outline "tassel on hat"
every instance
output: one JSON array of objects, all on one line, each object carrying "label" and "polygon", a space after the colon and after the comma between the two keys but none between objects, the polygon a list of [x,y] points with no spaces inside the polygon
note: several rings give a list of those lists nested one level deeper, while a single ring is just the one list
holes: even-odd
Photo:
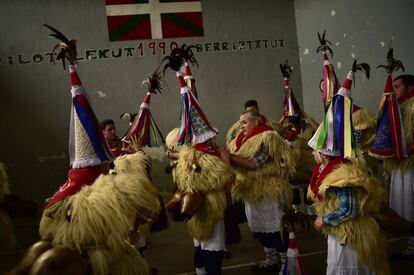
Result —
[{"label": "tassel on hat", "polygon": [[289,66],[287,61],[286,60],[285,64],[280,64],[280,66],[281,72],[284,78],[284,86],[285,94],[283,103],[284,115],[285,116],[289,117],[296,116],[301,116],[302,112],[291,88],[289,83],[290,79],[290,74],[292,71],[291,67]]},{"label": "tassel on hat", "polygon": [[297,250],[295,235],[292,231],[289,234],[289,244],[286,256],[287,256],[286,262],[284,266],[283,275],[288,275],[292,274],[295,275],[305,275],[307,274],[303,266],[303,264],[299,256],[300,256],[298,249]]},{"label": "tassel on hat", "polygon": [[104,137],[99,123],[95,115],[75,67],[77,62],[76,53],[76,41],[67,39],[63,34],[51,26],[44,25],[54,32],[50,36],[62,41],[53,49],[53,61],[61,60],[65,69],[65,60],[67,59],[70,63],[69,67],[71,84],[72,104],[71,111],[70,128],[69,147],[70,163],[72,168],[69,172],[67,181],[55,194],[46,207],[50,206],[61,200],[78,192],[83,186],[92,184],[97,177],[102,173],[107,172],[109,165],[105,165],[113,161],[113,156]]},{"label": "tassel on hat", "polygon": [[331,102],[332,98],[336,93],[338,90],[338,84],[335,73],[334,68],[334,67],[331,63],[328,57],[327,52],[323,52],[324,63],[322,89],[322,99],[324,103],[325,106],[329,106],[330,101]]},{"label": "tassel on hat", "polygon": [[403,122],[397,99],[392,86],[392,72],[401,68],[404,70],[401,61],[393,59],[393,49],[390,49],[387,55],[388,64],[379,66],[387,69],[387,76],[384,92],[380,104],[377,119],[377,123],[375,140],[369,151],[369,154],[374,157],[379,159],[392,158],[399,160],[401,160],[408,157],[407,147],[405,137]]},{"label": "tassel on hat", "polygon": [[328,107],[333,97],[338,90],[338,82],[335,73],[334,68],[329,59],[328,54],[329,52],[333,56],[332,49],[328,46],[332,43],[325,39],[326,29],[321,36],[318,31],[318,38],[321,45],[317,48],[317,52],[322,51],[323,53],[324,66],[323,73],[323,78],[321,82],[322,100],[326,109]]},{"label": "tassel on hat", "polygon": [[[167,61],[163,69],[164,73],[167,68],[173,69],[176,73],[176,74],[180,88],[181,100],[181,120],[180,129],[178,135],[178,145],[189,144],[200,144],[217,135],[218,131],[211,126],[198,101],[194,82],[189,65],[189,63],[199,66],[192,51],[193,46],[186,46],[185,44],[180,47],[173,50],[170,55],[164,58],[163,61]],[[183,65],[185,76],[179,71]]]},{"label": "tassel on hat", "polygon": [[160,82],[160,74],[157,69],[156,72],[150,78],[146,78],[143,83],[148,83],[148,91],[140,107],[137,115],[136,115],[127,132],[122,139],[124,141],[129,141],[133,135],[136,135],[141,141],[142,146],[146,146],[150,147],[154,145],[159,145],[166,142],[159,128],[155,122],[153,118],[150,109],[151,94],[161,93],[162,88]]},{"label": "tassel on hat", "polygon": [[352,67],[338,92],[333,97],[326,111],[324,120],[318,128],[313,137],[309,140],[308,145],[312,148],[326,155],[333,156],[340,156],[343,158],[352,158],[355,143],[353,135],[352,115],[353,111],[353,102],[351,96],[351,90],[355,72],[359,70],[363,72],[365,77],[369,78],[370,69],[369,65],[366,63],[357,64],[355,59],[352,66]]}]

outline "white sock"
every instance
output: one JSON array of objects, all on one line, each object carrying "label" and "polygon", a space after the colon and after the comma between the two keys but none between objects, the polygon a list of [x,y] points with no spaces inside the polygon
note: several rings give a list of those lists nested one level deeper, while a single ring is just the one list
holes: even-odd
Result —
[{"label": "white sock", "polygon": [[282,275],[284,270],[287,258],[286,253],[279,252],[281,253],[279,253],[280,257],[280,264],[281,268],[279,274],[280,275]]},{"label": "white sock", "polygon": [[205,267],[201,267],[203,268],[196,268],[196,274],[199,275],[207,275],[207,271],[206,271]]},{"label": "white sock", "polygon": [[264,263],[266,266],[270,266],[275,264],[278,263],[279,258],[279,254],[275,248],[268,248],[264,247],[265,255],[266,257]]}]

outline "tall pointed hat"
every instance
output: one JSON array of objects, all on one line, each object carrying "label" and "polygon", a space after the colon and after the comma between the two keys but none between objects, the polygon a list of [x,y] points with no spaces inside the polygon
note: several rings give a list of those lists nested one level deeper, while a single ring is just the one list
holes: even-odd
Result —
[{"label": "tall pointed hat", "polygon": [[194,95],[190,87],[188,87],[185,81],[183,76],[180,72],[176,72],[177,78],[180,86],[181,100],[181,104],[182,108],[181,113],[181,122],[180,129],[178,135],[178,142],[180,145],[187,144],[198,144],[203,143],[217,135],[218,131],[212,127],[205,114],[201,108],[199,103],[197,99]]},{"label": "tall pointed hat", "polygon": [[333,97],[337,92],[339,87],[337,78],[334,70],[334,66],[332,64],[329,59],[328,54],[329,52],[333,56],[332,48],[331,50],[330,46],[331,42],[325,39],[326,29],[321,36],[318,31],[318,37],[320,45],[317,49],[317,53],[321,51],[323,54],[324,65],[323,74],[323,79],[321,80],[320,87],[322,94],[322,100],[324,103],[324,107],[328,107]]},{"label": "tall pointed hat", "polygon": [[78,192],[83,185],[91,185],[98,175],[105,171],[106,164],[113,160],[113,156],[104,137],[99,123],[92,108],[88,97],[76,71],[75,65],[77,62],[76,41],[67,39],[64,35],[51,26],[45,25],[54,32],[49,35],[61,41],[53,50],[54,61],[61,60],[65,70],[65,61],[68,60],[70,64],[69,67],[71,84],[72,104],[71,111],[70,128],[69,147],[70,163],[72,168],[69,172],[68,179],[65,183],[53,197],[46,207],[48,207],[61,200]]},{"label": "tall pointed hat", "polygon": [[375,140],[369,151],[369,154],[374,157],[379,159],[392,158],[400,160],[408,157],[407,148],[402,118],[395,92],[393,91],[392,82],[392,72],[401,68],[404,72],[404,68],[401,61],[393,59],[393,49],[391,48],[387,55],[387,65],[382,65],[377,67],[384,67],[387,71],[386,82],[384,92],[379,106],[379,110],[377,118],[377,123]]},{"label": "tall pointed hat", "polygon": [[334,95],[325,114],[324,121],[321,123],[313,137],[310,139],[308,143],[310,147],[326,155],[333,156],[340,156],[344,158],[350,158],[352,155],[354,146],[352,120],[352,111],[353,105],[351,95],[351,89],[354,73],[352,69],[348,74],[337,94]]},{"label": "tall pointed hat", "polygon": [[133,135],[137,135],[135,136],[142,141],[142,146],[146,146],[150,147],[154,145],[159,145],[166,142],[159,128],[155,122],[153,118],[150,109],[151,94],[161,93],[162,89],[161,84],[161,76],[158,68],[151,77],[144,79],[143,84],[148,84],[148,91],[142,103],[139,108],[138,112],[127,131],[122,140],[129,141]]},{"label": "tall pointed hat", "polygon": [[[193,89],[195,88],[190,69],[189,63],[198,65],[192,51],[193,46],[186,46],[185,44],[180,47],[173,50],[170,55],[164,58],[167,62],[164,66],[164,73],[167,68],[173,69],[176,73],[177,79],[179,84],[181,97],[181,119],[180,129],[178,135],[178,145],[189,144],[200,144],[217,135],[218,131],[212,127],[205,114],[201,108]],[[184,67],[184,75],[179,71]]]},{"label": "tall pointed hat", "polygon": [[282,75],[284,79],[284,87],[285,93],[283,103],[283,114],[288,117],[297,116],[297,117],[302,115],[302,111],[296,99],[292,89],[291,89],[289,81],[290,81],[290,75],[292,72],[292,68],[288,65],[288,61],[286,61],[285,64],[280,64],[280,67]]}]

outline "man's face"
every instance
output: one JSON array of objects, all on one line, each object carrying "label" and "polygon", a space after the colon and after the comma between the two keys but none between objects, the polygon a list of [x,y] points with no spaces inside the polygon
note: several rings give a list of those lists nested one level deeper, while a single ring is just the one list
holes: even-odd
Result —
[{"label": "man's face", "polygon": [[397,98],[399,98],[405,95],[408,91],[408,87],[405,86],[402,80],[403,79],[398,79],[393,81],[393,89],[396,94]]},{"label": "man's face", "polygon": [[252,129],[258,125],[258,121],[256,120],[249,120],[247,116],[247,114],[244,114],[240,116],[240,122],[243,133],[245,134],[249,133]]},{"label": "man's face", "polygon": [[103,130],[103,134],[106,140],[114,140],[116,136],[116,132],[115,125],[113,124],[107,124]]}]

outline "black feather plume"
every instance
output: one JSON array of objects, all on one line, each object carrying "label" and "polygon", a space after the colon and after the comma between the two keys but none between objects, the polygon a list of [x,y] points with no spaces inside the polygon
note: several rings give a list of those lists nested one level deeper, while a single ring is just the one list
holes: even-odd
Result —
[{"label": "black feather plume", "polygon": [[52,59],[55,64],[57,60],[58,61],[61,59],[64,70],[66,69],[66,59],[68,60],[71,65],[73,65],[77,63],[77,57],[76,40],[70,40],[64,35],[59,31],[50,25],[44,24],[44,26],[51,30],[53,33],[48,35],[60,41],[53,49],[52,54]]},{"label": "black feather plume", "polygon": [[393,53],[393,48],[390,48],[387,54],[387,64],[385,65],[380,65],[376,67],[379,68],[385,68],[387,72],[387,73],[391,73],[400,69],[401,69],[404,73],[405,69],[401,60],[398,60],[394,58]]},{"label": "black feather plume", "polygon": [[184,44],[180,47],[178,47],[172,50],[169,56],[166,56],[162,61],[162,62],[167,61],[163,68],[163,74],[165,74],[166,68],[170,68],[175,71],[178,71],[185,61],[197,66],[198,68],[198,63],[194,56],[192,49],[195,47],[193,45],[187,46]]},{"label": "black feather plume", "polygon": [[153,74],[152,76],[144,79],[142,83],[148,85],[148,92],[149,92],[153,94],[162,94],[162,89],[163,89],[162,85],[162,81],[161,74],[158,68],[157,69]]},{"label": "black feather plume", "polygon": [[358,70],[361,71],[366,79],[369,79],[370,75],[370,71],[371,69],[369,64],[367,63],[361,63],[357,64],[357,60],[354,60],[353,67],[352,65],[352,70],[354,73],[358,71]]},{"label": "black feather plume", "polygon": [[300,228],[299,232],[300,231],[308,233],[309,231],[310,225],[309,218],[304,214],[300,212],[296,212],[292,209],[289,209],[288,213],[285,213],[282,218],[282,229],[286,228],[290,231],[297,232]]},{"label": "black feather plume", "polygon": [[288,64],[288,60],[286,60],[284,64],[280,64],[280,68],[282,75],[284,78],[288,78],[289,79],[290,77],[291,72],[292,74],[292,69]]},{"label": "black feather plume", "polygon": [[317,49],[316,51],[317,53],[321,51],[324,52],[326,51],[330,53],[332,58],[333,56],[333,52],[330,46],[327,45],[332,45],[332,44],[329,40],[325,39],[326,34],[326,30],[324,30],[323,35],[322,33],[322,37],[319,32],[317,33],[318,37],[318,38],[320,45]]}]

